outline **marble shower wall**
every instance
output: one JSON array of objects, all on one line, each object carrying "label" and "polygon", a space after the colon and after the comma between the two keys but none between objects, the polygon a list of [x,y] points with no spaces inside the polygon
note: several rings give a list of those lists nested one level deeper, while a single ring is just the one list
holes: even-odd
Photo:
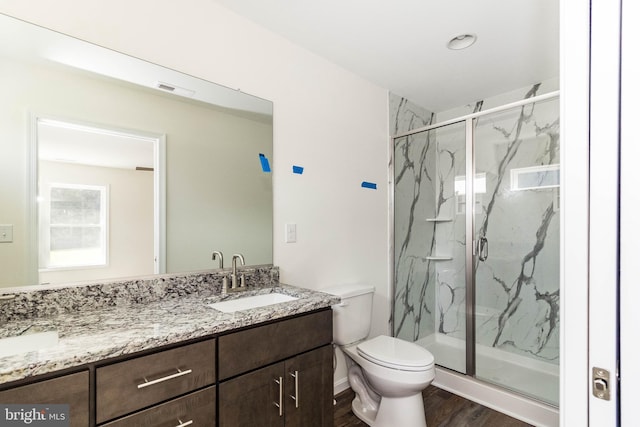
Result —
[{"label": "marble shower wall", "polygon": [[[559,188],[552,183],[535,180],[555,179],[554,165],[559,165],[559,117],[557,99],[481,118],[475,123],[476,149],[476,185],[484,184],[484,192],[476,193],[476,230],[483,233],[489,242],[489,258],[476,266],[477,340],[478,344],[557,363],[559,349]],[[464,194],[456,191],[456,176],[461,186],[465,172],[464,123],[395,140],[395,279],[396,283],[394,331],[397,336],[414,341],[437,333],[465,340],[465,235]],[[429,123],[443,120],[391,94],[391,131],[397,133],[408,129],[401,126],[416,122]],[[533,96],[556,88],[554,81],[521,89],[519,98]],[[458,109],[462,115],[495,103],[495,98]],[[514,93],[497,97],[502,103],[514,101]],[[452,259],[428,260],[429,255]],[[448,119],[452,117],[452,112],[442,114]],[[411,115],[412,120],[397,120]],[[444,221],[426,221],[429,217]]]},{"label": "marble shower wall", "polygon": [[[481,209],[476,216],[476,230],[479,235],[485,235],[489,243],[489,256],[486,262],[476,262],[476,341],[481,344],[555,363],[559,363],[559,294],[560,274],[559,169],[559,111],[558,100],[554,99],[483,117],[475,124],[476,172],[486,174],[486,192],[481,195]],[[527,97],[539,93],[540,87],[536,85],[526,92]]]},{"label": "marble shower wall", "polygon": [[[395,225],[394,230],[395,266],[394,335],[413,342],[422,335],[433,333],[435,329],[434,306],[435,302],[434,279],[435,273],[432,263],[425,262],[424,257],[431,249],[435,243],[433,226],[423,219],[435,216],[436,198],[435,188],[436,180],[435,171],[436,161],[435,152],[436,144],[426,133],[394,140],[394,191]],[[431,124],[434,120],[434,114],[400,97],[390,94],[390,130],[394,135]]]},{"label": "marble shower wall", "polygon": [[436,299],[437,333],[464,340],[466,333],[465,321],[466,281],[466,246],[465,241],[466,235],[465,194],[459,190],[465,185],[466,161],[466,135],[464,122],[434,130],[438,149],[438,155],[439,185],[442,189],[442,203],[440,209],[440,217],[448,221],[438,223],[436,233],[439,254],[450,257],[451,260],[436,261]]}]

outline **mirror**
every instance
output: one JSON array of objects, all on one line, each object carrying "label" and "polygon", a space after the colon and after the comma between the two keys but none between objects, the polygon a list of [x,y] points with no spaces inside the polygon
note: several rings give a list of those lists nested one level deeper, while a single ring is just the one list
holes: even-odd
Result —
[{"label": "mirror", "polygon": [[[248,265],[272,264],[272,186],[269,165],[273,154],[272,102],[171,70],[0,14],[0,76],[7,85],[0,104],[0,143],[3,149],[0,159],[0,287],[120,278],[166,272],[171,273],[217,268],[219,263],[210,256],[215,249],[225,253],[227,267],[233,253],[243,253]],[[76,257],[79,248],[95,250],[102,240],[98,262]],[[153,141],[145,150],[147,159],[135,158],[136,137]],[[94,156],[80,156],[82,150]],[[144,198],[146,207],[137,206]]]}]

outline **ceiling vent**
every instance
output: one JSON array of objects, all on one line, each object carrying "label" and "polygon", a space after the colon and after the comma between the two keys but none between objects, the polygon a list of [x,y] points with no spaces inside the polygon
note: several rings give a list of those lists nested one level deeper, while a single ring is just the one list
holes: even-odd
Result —
[{"label": "ceiling vent", "polygon": [[192,97],[195,95],[195,91],[184,88],[179,87],[168,83],[158,81],[156,85],[157,88],[167,92],[173,93],[179,95],[186,97]]}]

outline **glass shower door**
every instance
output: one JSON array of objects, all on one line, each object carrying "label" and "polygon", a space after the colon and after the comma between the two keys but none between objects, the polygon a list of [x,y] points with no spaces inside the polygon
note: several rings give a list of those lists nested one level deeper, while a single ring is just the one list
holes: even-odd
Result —
[{"label": "glass shower door", "polygon": [[460,372],[466,373],[465,262],[465,198],[464,193],[466,152],[465,137],[465,122],[459,122],[394,139],[394,230],[395,266],[394,335],[427,348],[434,356],[437,364]]},{"label": "glass shower door", "polygon": [[559,112],[557,99],[532,104],[480,117],[474,121],[474,155],[476,182],[474,191],[475,295],[475,374],[478,378],[557,406],[559,393],[558,369],[559,357],[559,239],[560,160],[559,155]]}]

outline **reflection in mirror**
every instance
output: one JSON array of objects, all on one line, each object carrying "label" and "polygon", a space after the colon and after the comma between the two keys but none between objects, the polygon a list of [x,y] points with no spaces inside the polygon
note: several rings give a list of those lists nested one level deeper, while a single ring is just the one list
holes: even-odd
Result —
[{"label": "reflection in mirror", "polygon": [[[272,195],[271,174],[263,171],[260,155],[272,160],[272,103],[11,18],[0,14],[0,78],[11,83],[2,91],[0,136],[4,156],[0,156],[0,224],[12,226],[12,241],[0,244],[0,287],[42,283],[65,283],[79,280],[108,279],[165,271],[171,273],[217,268],[217,262],[210,259],[214,249],[230,254],[243,253],[249,265],[272,264]],[[164,142],[165,156],[155,153],[157,163],[145,164],[118,144],[116,136],[129,131]],[[58,144],[48,144],[54,135],[68,146],[78,137],[68,127],[86,131],[72,150],[94,152],[94,160],[71,159]],[[115,178],[99,178],[98,170],[128,172],[124,180],[130,191],[125,195],[116,194]],[[112,155],[97,150],[92,138],[99,138],[128,165],[96,164],[96,157],[104,161]],[[151,181],[155,191],[133,190],[137,179]],[[116,269],[119,257],[145,270]],[[90,179],[79,169],[91,169],[94,175]],[[68,258],[74,252],[93,259]],[[131,252],[142,257],[134,262]],[[161,199],[164,193],[164,217]],[[164,170],[164,180],[158,176]],[[141,234],[152,235],[151,240]]]},{"label": "reflection in mirror", "polygon": [[38,230],[38,284],[57,283],[154,274],[164,272],[164,250],[160,250],[165,230],[160,228],[161,218],[164,218],[164,194],[160,194],[164,179],[164,139],[163,135],[153,135],[145,132],[110,128],[106,126],[87,125],[35,116],[34,149],[30,150],[32,156],[37,156],[37,195],[29,195],[30,200],[37,199],[37,224],[31,224],[30,228]]}]

